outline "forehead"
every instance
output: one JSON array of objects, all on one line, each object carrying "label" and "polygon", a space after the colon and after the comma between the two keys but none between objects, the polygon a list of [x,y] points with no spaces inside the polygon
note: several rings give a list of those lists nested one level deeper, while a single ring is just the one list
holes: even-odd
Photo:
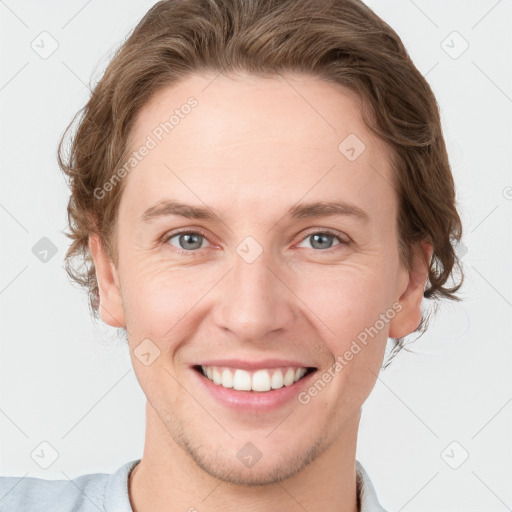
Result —
[{"label": "forehead", "polygon": [[131,206],[140,209],[162,198],[179,198],[195,204],[214,202],[230,208],[238,204],[247,208],[260,208],[281,201],[290,206],[306,194],[327,200],[340,199],[340,194],[357,195],[369,206],[378,198],[392,194],[387,147],[369,132],[362,119],[360,101],[356,94],[335,84],[309,76],[291,75],[264,78],[246,74],[234,76],[194,74],[178,83],[160,90],[139,112],[130,135],[129,147],[133,151],[140,151],[143,145],[152,146],[129,173],[124,194],[129,196]]}]

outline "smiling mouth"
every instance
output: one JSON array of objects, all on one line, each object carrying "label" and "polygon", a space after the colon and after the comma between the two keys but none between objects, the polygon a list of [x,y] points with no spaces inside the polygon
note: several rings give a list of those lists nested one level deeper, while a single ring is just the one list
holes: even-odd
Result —
[{"label": "smiling mouth", "polygon": [[218,366],[209,366],[197,365],[192,368],[217,385],[226,388],[241,391],[268,392],[292,385],[318,369],[312,367],[283,367],[268,369],[259,369],[254,371]]}]

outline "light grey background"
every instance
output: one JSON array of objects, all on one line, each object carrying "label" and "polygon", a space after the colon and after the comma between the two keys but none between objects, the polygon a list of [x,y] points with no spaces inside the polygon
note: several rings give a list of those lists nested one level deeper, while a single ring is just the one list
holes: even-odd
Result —
[{"label": "light grey background", "polygon": [[[428,333],[413,345],[415,353],[402,352],[381,376],[363,409],[357,456],[370,475],[382,504],[391,511],[474,511],[499,512],[512,509],[512,376],[511,359],[512,277],[510,258],[512,250],[512,76],[511,67],[512,1],[372,0],[367,3],[398,32],[419,70],[426,76],[438,98],[464,226],[465,302],[443,304]],[[141,457],[143,447],[145,400],[134,375],[127,350],[114,329],[91,322],[84,293],[70,284],[62,264],[69,241],[62,232],[66,226],[67,189],[56,162],[56,144],[73,115],[88,100],[88,85],[97,82],[113,52],[154,1],[0,1],[0,159],[0,222],[2,235],[0,257],[0,475],[70,478],[89,472],[112,472],[125,462]],[[31,250],[45,236],[57,247],[57,253],[44,264]],[[41,442],[48,442],[58,453],[58,459],[45,470],[30,455],[44,451],[49,458],[52,450]],[[40,35],[45,30],[59,45],[53,54],[43,59],[32,47],[45,37],[45,49],[51,48],[51,38]]]}]

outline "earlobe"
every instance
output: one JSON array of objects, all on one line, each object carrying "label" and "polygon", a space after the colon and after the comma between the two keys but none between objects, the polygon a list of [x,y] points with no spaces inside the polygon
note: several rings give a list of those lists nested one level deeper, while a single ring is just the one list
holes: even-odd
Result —
[{"label": "earlobe", "polygon": [[119,286],[119,281],[117,271],[111,260],[106,253],[98,235],[90,235],[88,243],[90,252],[94,262],[100,298],[99,314],[102,320],[110,326],[125,328],[125,323],[124,310],[122,304],[122,299]]},{"label": "earlobe", "polygon": [[431,243],[423,241],[413,249],[414,253],[413,260],[414,261],[413,268],[408,272],[404,269],[406,277],[406,284],[398,299],[401,306],[400,310],[390,323],[389,337],[396,338],[401,338],[415,331],[418,327],[421,321],[421,306],[424,292],[428,277],[433,248]]}]

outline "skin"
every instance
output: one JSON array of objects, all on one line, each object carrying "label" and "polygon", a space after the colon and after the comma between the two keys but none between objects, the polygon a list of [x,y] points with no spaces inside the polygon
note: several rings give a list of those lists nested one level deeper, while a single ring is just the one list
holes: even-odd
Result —
[{"label": "skin", "polygon": [[[119,259],[117,267],[110,261],[97,236],[90,236],[90,248],[96,267],[101,299],[100,315],[107,324],[127,330],[134,372],[147,398],[145,447],[141,461],[129,477],[129,494],[134,512],[215,511],[237,510],[274,512],[313,510],[357,512],[355,457],[361,406],[373,388],[381,366],[388,337],[402,337],[414,331],[420,322],[422,296],[428,269],[418,256],[411,272],[400,264],[396,223],[398,202],[390,182],[389,149],[365,128],[357,96],[339,86],[300,74],[264,78],[243,74],[235,76],[193,75],[155,95],[138,114],[129,142],[134,149],[141,146],[150,132],[193,95],[199,103],[125,178],[116,231]],[[304,361],[324,374],[360,334],[399,301],[401,309],[306,406],[293,399],[278,410],[257,415],[238,412],[215,402],[199,384],[189,365],[212,358],[284,358]],[[297,219],[286,218],[287,210],[298,203],[335,200],[353,203],[369,214],[367,223],[347,214]],[[173,215],[142,222],[141,213],[165,198],[213,209],[223,221],[192,219]],[[353,163],[337,149],[348,134],[356,134],[367,148]],[[235,250],[247,236],[252,236],[264,252],[250,265]],[[200,229],[207,235],[198,237],[200,248],[190,249],[179,236],[164,240],[182,227]],[[239,462],[236,452],[250,441],[263,455],[250,469]],[[161,354],[146,367],[133,352],[148,337]],[[426,243],[413,247],[414,254],[431,256],[432,248]],[[332,234],[320,247],[311,236],[327,230]]]}]

